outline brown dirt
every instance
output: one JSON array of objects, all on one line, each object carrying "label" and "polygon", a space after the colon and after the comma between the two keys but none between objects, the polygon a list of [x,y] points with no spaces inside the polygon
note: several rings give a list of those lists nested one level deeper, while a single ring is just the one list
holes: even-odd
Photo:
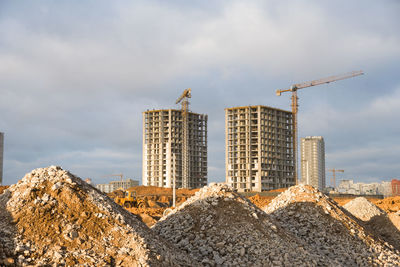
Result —
[{"label": "brown dirt", "polygon": [[261,196],[258,194],[257,194],[253,196],[248,198],[253,204],[260,208],[262,208],[269,204],[275,197],[269,196]]},{"label": "brown dirt", "polygon": [[375,204],[379,207],[384,210],[388,213],[396,212],[400,210],[400,196],[396,196],[394,197],[389,197],[382,200],[377,201]]},{"label": "brown dirt", "polygon": [[10,186],[0,186],[0,193],[1,195],[4,191],[5,190]]}]

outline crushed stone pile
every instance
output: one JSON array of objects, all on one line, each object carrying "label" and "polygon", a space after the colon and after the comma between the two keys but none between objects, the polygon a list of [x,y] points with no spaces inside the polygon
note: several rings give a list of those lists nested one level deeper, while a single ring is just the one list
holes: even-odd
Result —
[{"label": "crushed stone pile", "polygon": [[363,197],[358,197],[345,204],[343,207],[353,215],[359,219],[363,221],[368,221],[372,218],[376,216],[386,215],[386,212],[385,212],[381,209]]},{"label": "crushed stone pile", "polygon": [[331,264],[338,266],[398,266],[400,259],[400,253],[391,245],[371,235],[364,227],[360,225],[358,220],[341,208],[331,199],[313,187],[305,185],[298,185],[290,188],[272,201],[269,205],[264,208],[264,211],[277,220],[283,228],[305,242],[313,251],[319,255],[329,259],[326,265]]},{"label": "crushed stone pile", "polygon": [[400,250],[400,232],[386,212],[381,209],[363,197],[357,197],[342,207],[347,210],[354,216],[361,220],[363,225],[370,229],[373,233],[390,244],[394,246],[398,250]]},{"label": "crushed stone pile", "polygon": [[242,197],[230,187],[224,184],[211,184],[210,186],[202,188],[191,198],[162,218],[153,226],[152,230],[186,252],[205,266],[317,266],[320,260],[311,252],[304,249],[304,244],[290,234],[286,233],[275,221],[270,219],[268,215],[248,200]]},{"label": "crushed stone pile", "polygon": [[177,249],[165,240],[158,236],[133,215],[118,205],[109,198],[82,180],[59,167],[52,166],[47,168],[37,169],[28,174],[24,178],[0,195],[0,265],[14,264],[20,266],[32,265],[41,266],[45,265],[68,266],[82,265],[87,266],[165,266],[178,265],[185,266],[197,264],[187,254]]}]

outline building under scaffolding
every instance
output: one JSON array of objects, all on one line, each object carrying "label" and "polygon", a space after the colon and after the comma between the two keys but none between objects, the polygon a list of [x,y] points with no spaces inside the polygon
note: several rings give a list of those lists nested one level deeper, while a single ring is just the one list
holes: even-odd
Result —
[{"label": "building under scaffolding", "polygon": [[293,120],[292,112],[282,110],[265,106],[256,106],[235,107],[225,109],[226,135],[226,182],[240,191],[265,191],[273,189],[287,187],[295,185],[295,159],[293,151]]},{"label": "building under scaffolding", "polygon": [[[173,177],[176,176],[176,188],[198,188],[207,185],[207,115],[187,112],[187,144],[184,144],[184,135],[182,110],[168,109],[165,110],[150,110],[143,113],[143,155],[142,178],[142,184],[150,186],[167,187],[171,188],[173,185]],[[187,179],[183,180],[184,166],[188,171]],[[187,146],[186,154],[182,149]]]}]

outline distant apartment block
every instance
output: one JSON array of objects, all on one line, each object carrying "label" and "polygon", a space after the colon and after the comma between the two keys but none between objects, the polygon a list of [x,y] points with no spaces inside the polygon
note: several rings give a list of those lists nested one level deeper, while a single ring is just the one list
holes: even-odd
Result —
[{"label": "distant apartment block", "polygon": [[319,136],[307,137],[301,139],[301,183],[313,186],[318,189],[322,191],[326,186],[325,161],[325,146],[323,137]]},{"label": "distant apartment block", "polygon": [[[165,110],[154,110],[143,112],[143,139],[142,184],[148,186],[168,187],[169,188],[173,187],[173,177],[176,176],[176,188],[183,188],[183,162],[184,158],[183,147],[183,119],[181,110],[167,109]],[[185,165],[188,173],[187,188],[199,188],[207,185],[207,115],[188,112],[188,129],[186,157],[187,161]]]},{"label": "distant apartment block", "polygon": [[226,171],[226,182],[239,191],[258,191],[258,192],[281,188],[289,187],[295,185],[295,157],[293,151],[292,113],[291,112],[270,107],[258,105],[259,106],[250,106],[227,108],[225,109]]},{"label": "distant apartment block", "polygon": [[339,184],[337,189],[339,193],[345,194],[362,195],[382,195],[385,197],[395,195],[395,192],[392,192],[392,187],[393,183],[389,182],[371,183],[356,183],[355,184],[353,180],[341,180]]},{"label": "distant apartment block", "polygon": [[400,180],[394,179],[392,179],[391,183],[392,195],[395,196],[400,196]]},{"label": "distant apartment block", "polygon": [[139,181],[130,179],[127,179],[123,181],[113,181],[107,184],[98,184],[97,183],[96,188],[105,193],[110,193],[118,189],[128,190],[130,187],[138,186],[139,185]]},{"label": "distant apartment block", "polygon": [[4,184],[3,183],[3,164],[4,148],[4,133],[0,132],[0,185]]}]

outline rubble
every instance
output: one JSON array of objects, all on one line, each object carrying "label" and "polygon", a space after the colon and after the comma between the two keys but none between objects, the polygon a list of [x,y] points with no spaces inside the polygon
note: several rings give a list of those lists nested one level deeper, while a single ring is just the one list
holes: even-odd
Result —
[{"label": "rubble", "polygon": [[340,207],[334,201],[311,186],[299,185],[290,188],[272,201],[269,205],[264,208],[264,211],[277,220],[284,229],[306,243],[314,252],[329,259],[326,263],[333,264],[337,266],[369,266],[373,265],[382,266],[398,266],[400,259],[400,253],[391,245],[370,234],[363,226],[359,224],[357,219],[353,217]]},{"label": "rubble", "polygon": [[237,193],[229,186],[222,184],[213,184],[202,189],[176,209],[171,211],[168,215],[160,219],[153,227],[153,231],[170,241],[206,266],[317,266],[321,262],[325,262],[315,256],[312,252],[304,248],[304,244],[290,234],[286,233],[279,225],[260,209]]},{"label": "rubble", "polygon": [[77,177],[58,167],[52,166],[47,168],[37,169],[28,174],[16,184],[9,187],[0,197],[0,265],[15,264],[21,266],[36,265],[41,266],[45,265],[70,266],[76,265],[97,266],[185,266],[197,265],[187,254],[179,250],[152,231],[134,215],[130,213],[115,203],[111,199]]},{"label": "rubble", "polygon": [[400,250],[400,232],[391,220],[387,213],[363,197],[357,197],[343,206],[343,207],[353,215],[362,221],[361,223],[367,227],[373,233],[385,241],[392,245],[397,249]]},{"label": "rubble", "polygon": [[368,221],[372,218],[376,216],[386,215],[386,212],[385,212],[375,205],[363,197],[358,197],[345,204],[343,207],[353,215],[359,219],[363,221]]}]

